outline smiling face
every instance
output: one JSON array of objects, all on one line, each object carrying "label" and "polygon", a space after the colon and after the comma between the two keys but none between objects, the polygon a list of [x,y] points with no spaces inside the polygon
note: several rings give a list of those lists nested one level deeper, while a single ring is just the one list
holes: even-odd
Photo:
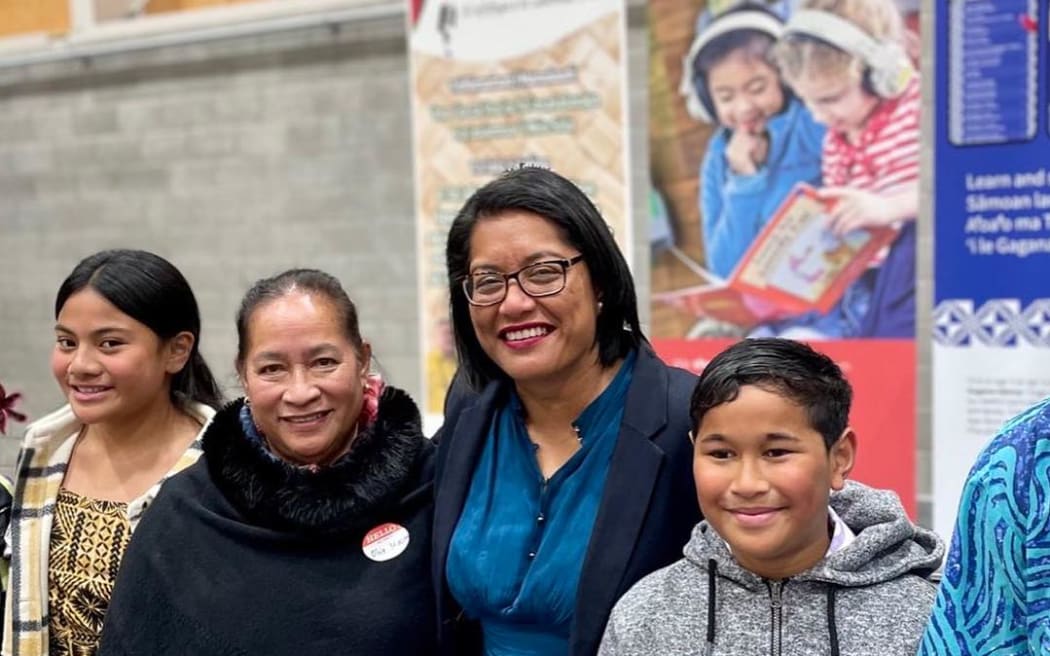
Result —
[{"label": "smiling face", "polygon": [[822,436],[811,426],[805,409],[778,393],[753,385],[744,385],[735,399],[715,407],[706,412],[695,434],[694,474],[699,502],[705,519],[730,546],[735,559],[745,568],[766,578],[782,579],[808,569],[822,558],[828,547],[828,503],[831,490],[842,489],[853,462],[855,439],[849,428],[828,452]]},{"label": "smiling face", "polygon": [[707,84],[719,123],[730,130],[741,129],[751,134],[758,134],[764,131],[766,123],[770,118],[783,110],[785,100],[778,73],[769,63],[741,48],[732,51],[723,59],[711,66],[707,76]]},{"label": "smiling face", "polygon": [[241,373],[253,420],[275,455],[296,465],[327,465],[349,450],[362,406],[364,387],[370,360],[370,347],[363,343],[358,351],[347,333],[344,319],[334,303],[323,295],[293,290],[284,295],[261,304],[252,311],[248,324],[246,351]]},{"label": "smiling face", "polygon": [[[598,349],[595,341],[598,304],[586,263],[579,262],[567,270],[566,286],[559,294],[534,299],[524,293],[517,282],[510,281],[505,299],[501,303],[485,307],[470,306],[471,322],[481,347],[503,372],[518,384],[540,383],[570,380],[593,368],[598,368]],[[538,215],[524,211],[508,211],[478,220],[471,233],[469,273],[473,274],[481,272],[509,273],[536,262],[555,259],[571,259],[579,254],[554,223]]]},{"label": "smiling face", "polygon": [[183,332],[169,340],[163,340],[149,328],[121,311],[93,288],[87,287],[67,298],[58,315],[55,330],[56,340],[51,359],[52,372],[78,419],[87,425],[121,423],[130,421],[170,402],[170,378],[184,367],[194,340],[191,335]]}]

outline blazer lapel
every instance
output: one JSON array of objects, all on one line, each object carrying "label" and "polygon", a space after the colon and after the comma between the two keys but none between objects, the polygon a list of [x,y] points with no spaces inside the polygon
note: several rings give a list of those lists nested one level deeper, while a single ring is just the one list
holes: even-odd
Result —
[{"label": "blazer lapel", "polygon": [[602,499],[582,569],[578,593],[570,649],[571,654],[594,652],[598,644],[588,645],[580,642],[601,639],[600,628],[616,600],[619,587],[632,556],[638,537],[646,518],[651,497],[665,454],[651,439],[668,422],[666,405],[668,382],[667,373],[647,346],[640,349],[625,403],[624,415],[605,484]]},{"label": "blazer lapel", "polygon": [[452,536],[472,481],[474,470],[487,436],[490,422],[500,385],[494,383],[489,385],[453,419],[454,424],[442,427],[442,447],[448,450],[446,459],[441,468],[440,478],[437,482],[434,516],[432,574],[435,584],[444,588],[444,569]]}]

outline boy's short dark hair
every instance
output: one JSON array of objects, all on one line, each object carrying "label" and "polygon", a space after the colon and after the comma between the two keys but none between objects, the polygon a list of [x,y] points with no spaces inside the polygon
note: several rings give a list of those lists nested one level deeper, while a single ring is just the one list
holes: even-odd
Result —
[{"label": "boy's short dark hair", "polygon": [[698,430],[706,413],[713,408],[736,399],[742,386],[754,385],[787,398],[803,408],[806,412],[812,427],[821,434],[829,450],[847,428],[853,390],[838,365],[827,356],[800,342],[781,338],[754,338],[741,341],[726,349],[713,358],[702,373],[691,397],[690,414],[694,431]]}]

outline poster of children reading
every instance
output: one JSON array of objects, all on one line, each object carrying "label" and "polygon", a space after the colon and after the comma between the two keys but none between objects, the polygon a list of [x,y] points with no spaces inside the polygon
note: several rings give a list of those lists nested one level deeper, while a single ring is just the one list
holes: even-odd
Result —
[{"label": "poster of children reading", "polygon": [[915,262],[920,140],[919,1],[911,0],[650,0],[650,125],[652,333],[657,350],[670,362],[696,370],[729,342],[751,336],[780,336],[815,342],[847,368],[858,395],[853,419],[872,442],[861,478],[897,490],[914,511],[915,325]]}]

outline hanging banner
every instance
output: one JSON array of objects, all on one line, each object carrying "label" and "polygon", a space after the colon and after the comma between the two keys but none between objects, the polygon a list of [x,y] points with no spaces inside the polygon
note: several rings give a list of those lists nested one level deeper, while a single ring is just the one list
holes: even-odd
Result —
[{"label": "hanging banner", "polygon": [[657,350],[667,362],[699,372],[714,355],[739,338],[775,335],[803,340],[837,360],[856,390],[851,421],[859,437],[859,457],[852,477],[872,485],[896,490],[913,518],[916,510],[915,453],[915,225],[918,213],[920,77],[915,65],[918,58],[918,2],[883,0],[855,3],[855,14],[806,10],[806,0],[743,4],[729,0],[650,0],[650,120],[652,335]]},{"label": "hanging banner", "polygon": [[507,170],[524,164],[548,167],[574,181],[590,196],[614,231],[625,254],[630,254],[628,212],[630,205],[626,175],[628,156],[626,108],[625,10],[622,0],[410,0],[410,51],[416,208],[420,275],[425,429],[428,435],[440,425],[444,394],[456,364],[448,318],[448,292],[444,262],[446,233],[456,213],[475,189]]},{"label": "hanging banner", "polygon": [[934,528],[945,537],[951,535],[963,483],[979,452],[1010,417],[1050,395],[1050,169],[1046,82],[1050,69],[1040,51],[1047,47],[1047,18],[1036,0],[938,0],[936,5],[935,210],[935,248],[933,340],[933,466]]}]

